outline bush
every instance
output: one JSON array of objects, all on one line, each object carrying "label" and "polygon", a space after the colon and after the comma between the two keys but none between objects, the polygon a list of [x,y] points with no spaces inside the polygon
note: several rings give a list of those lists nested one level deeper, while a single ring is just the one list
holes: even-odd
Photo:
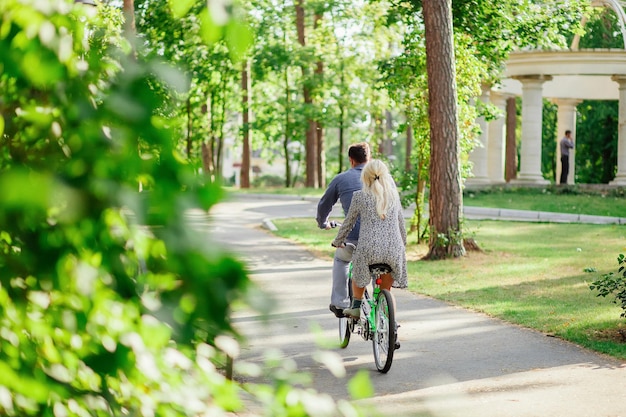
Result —
[{"label": "bush", "polygon": [[285,178],[276,175],[267,174],[254,178],[252,186],[256,188],[262,188],[279,187],[281,188],[285,186]]},{"label": "bush", "polygon": [[624,254],[620,254],[617,259],[620,266],[616,275],[613,271],[604,275],[599,279],[593,282],[590,286],[590,290],[595,290],[599,292],[597,296],[605,297],[609,295],[615,296],[613,302],[620,305],[622,312],[620,317],[626,318],[626,258]]}]

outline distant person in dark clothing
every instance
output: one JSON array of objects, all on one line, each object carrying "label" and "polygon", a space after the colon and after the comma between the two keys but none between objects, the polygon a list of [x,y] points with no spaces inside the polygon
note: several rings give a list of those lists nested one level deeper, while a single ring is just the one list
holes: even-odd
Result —
[{"label": "distant person in dark clothing", "polygon": [[567,184],[567,179],[569,172],[570,149],[574,148],[573,140],[571,136],[571,130],[565,130],[565,136],[561,139],[560,143],[561,163],[561,167],[560,184]]}]

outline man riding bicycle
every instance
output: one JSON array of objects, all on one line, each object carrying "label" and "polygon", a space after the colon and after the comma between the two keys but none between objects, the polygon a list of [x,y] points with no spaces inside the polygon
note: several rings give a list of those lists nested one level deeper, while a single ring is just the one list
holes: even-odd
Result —
[{"label": "man riding bicycle", "polygon": [[[348,171],[342,172],[333,178],[319,202],[317,208],[316,220],[319,228],[324,229],[330,229],[334,226],[329,219],[330,214],[336,202],[340,200],[344,214],[348,212],[352,199],[352,194],[362,188],[361,173],[364,166],[370,159],[370,147],[366,142],[352,144],[348,149],[348,155],[351,167]],[[338,248],[335,253],[333,263],[331,301],[329,308],[337,317],[343,317],[343,309],[350,307],[350,299],[348,285],[349,264],[351,259],[350,252],[343,248]],[[359,219],[346,238],[346,242],[356,245],[359,237]]]}]

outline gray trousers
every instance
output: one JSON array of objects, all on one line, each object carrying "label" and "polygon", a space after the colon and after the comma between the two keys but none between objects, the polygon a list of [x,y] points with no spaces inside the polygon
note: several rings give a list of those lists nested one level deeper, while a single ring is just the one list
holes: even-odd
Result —
[{"label": "gray trousers", "polygon": [[[349,277],[349,267],[350,263],[343,260],[339,259],[335,253],[332,272],[332,283],[331,304],[337,307],[344,309],[350,307],[350,299],[348,283]],[[357,241],[347,241],[356,245]]]}]

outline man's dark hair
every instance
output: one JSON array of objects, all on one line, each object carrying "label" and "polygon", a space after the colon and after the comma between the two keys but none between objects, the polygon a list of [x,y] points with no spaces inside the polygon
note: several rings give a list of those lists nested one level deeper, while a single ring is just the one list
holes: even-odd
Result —
[{"label": "man's dark hair", "polygon": [[360,142],[362,143],[357,143],[350,146],[348,150],[348,156],[352,159],[359,164],[365,163],[369,161],[370,157],[370,149],[369,144],[365,142]]},{"label": "man's dark hair", "polygon": [[571,134],[571,130],[566,130],[565,133],[565,135]]}]

